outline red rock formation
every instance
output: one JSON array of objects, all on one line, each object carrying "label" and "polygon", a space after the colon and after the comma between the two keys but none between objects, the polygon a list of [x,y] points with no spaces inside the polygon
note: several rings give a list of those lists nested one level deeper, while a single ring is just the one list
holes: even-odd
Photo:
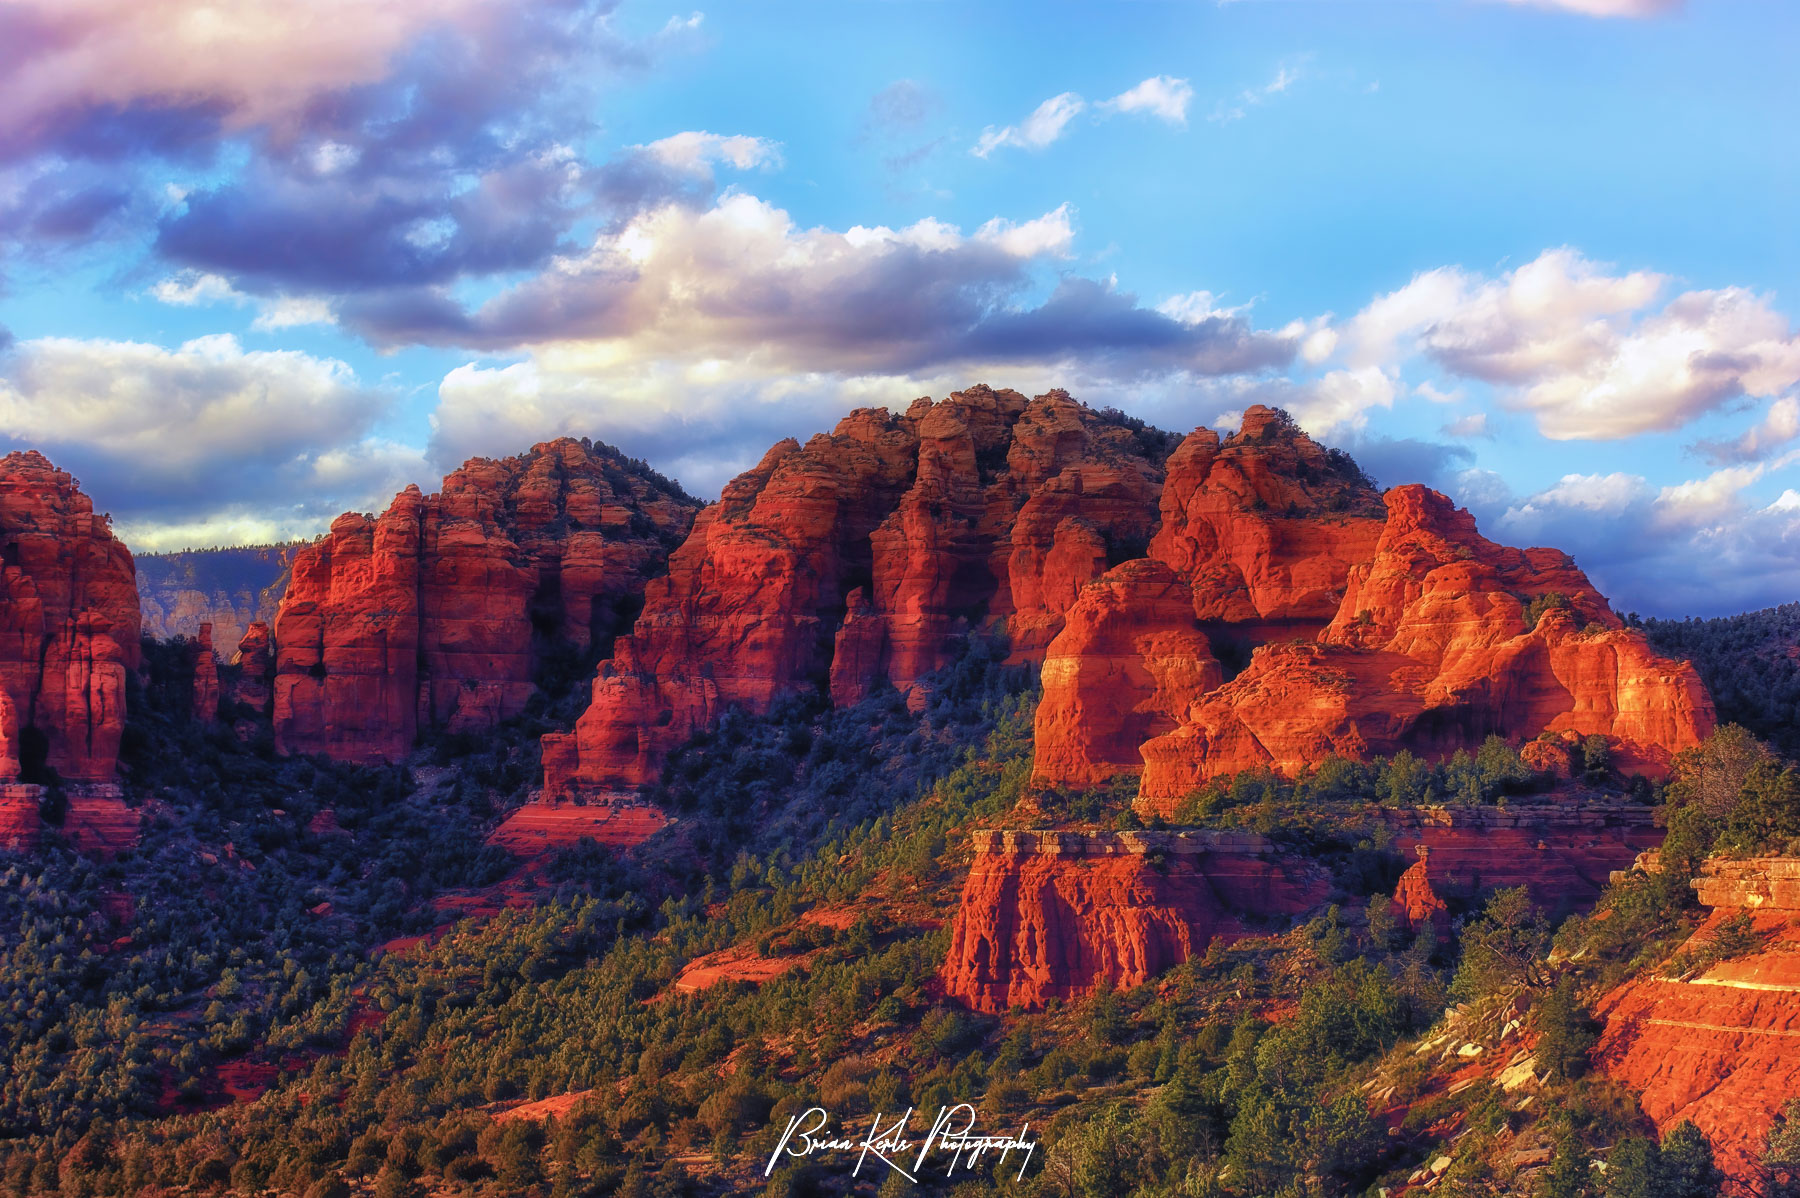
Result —
[{"label": "red rock formation", "polygon": [[[1553,550],[1510,550],[1479,537],[1471,517],[1436,492],[1410,485],[1387,493],[1389,518],[1372,559],[1352,569],[1338,613],[1316,642],[1266,645],[1257,650],[1244,674],[1193,703],[1182,727],[1143,746],[1145,797],[1168,807],[1206,779],[1267,767],[1291,775],[1333,753],[1356,758],[1408,748],[1434,755],[1498,734],[1520,741],[1545,732],[1608,736],[1617,766],[1651,773],[1665,771],[1673,753],[1699,742],[1715,725],[1711,701],[1691,666],[1655,656],[1640,633],[1625,630],[1569,559]],[[1533,598],[1564,596],[1530,625],[1526,608]]]},{"label": "red rock formation", "polygon": [[517,808],[489,835],[488,841],[519,857],[536,858],[559,849],[571,847],[584,838],[619,851],[637,846],[669,822],[659,807],[622,798],[614,802],[577,804],[536,799]]},{"label": "red rock formation", "polygon": [[1398,882],[1393,898],[1398,920],[1407,931],[1416,933],[1427,926],[1433,927],[1441,940],[1448,934],[1450,922],[1448,905],[1434,891],[1430,882],[1428,866],[1430,851],[1428,842],[1421,842],[1417,848],[1418,860],[1404,872]]},{"label": "red rock formation", "polygon": [[1114,775],[1141,773],[1140,744],[1177,727],[1192,696],[1211,690],[1222,681],[1222,673],[1195,616],[1192,592],[1165,564],[1140,559],[1119,566],[1085,589],[1068,613],[1064,631],[1051,643],[1042,671],[1043,695],[1036,712],[1037,776],[1067,785],[1099,783]]},{"label": "red rock formation", "polygon": [[0,782],[0,850],[15,852],[26,852],[37,846],[42,834],[40,807],[43,790],[41,786],[11,782]]},{"label": "red rock formation", "polygon": [[194,653],[193,709],[196,719],[209,722],[217,717],[221,693],[216,656],[213,647],[211,623],[202,623],[199,627]]},{"label": "red rock formation", "polygon": [[1425,875],[1432,890],[1443,899],[1475,900],[1494,889],[1525,885],[1534,903],[1554,915],[1591,908],[1614,871],[1630,868],[1641,852],[1660,845],[1664,835],[1654,809],[1630,803],[1569,805],[1520,803],[1507,807],[1457,805],[1373,812],[1388,823],[1396,850],[1430,855]]},{"label": "red rock formation", "polygon": [[1190,435],[1167,461],[1168,476],[1161,502],[1161,524],[1149,552],[1191,583],[1200,618],[1242,625],[1255,640],[1317,633],[1337,614],[1350,568],[1369,559],[1383,530],[1380,495],[1346,456],[1326,450],[1299,431],[1285,413],[1256,404],[1246,411],[1239,431],[1223,443],[1215,432],[1202,428]]},{"label": "red rock formation", "polygon": [[845,617],[836,634],[830,669],[829,693],[834,706],[847,707],[861,701],[883,675],[882,663],[886,640],[886,625],[868,599],[866,590],[859,588],[848,595]]},{"label": "red rock formation", "polygon": [[0,685],[10,698],[19,727],[18,752],[27,775],[47,765],[71,781],[101,781],[113,776],[124,719],[126,671],[140,664],[139,616],[132,558],[70,476],[35,452],[13,452],[0,461],[0,664]]},{"label": "red rock formation", "polygon": [[761,713],[783,697],[824,683],[840,703],[860,698],[882,676],[904,690],[953,660],[970,629],[1006,622],[1022,660],[1038,660],[1082,584],[1104,569],[1110,545],[1122,553],[1149,540],[1162,475],[1155,441],[1056,392],[1028,401],[1018,393],[977,387],[936,404],[920,399],[905,414],[860,410],[805,446],[786,440],[726,488],[720,503],[703,513],[687,543],[670,558],[669,575],[650,586],[639,622],[598,671],[591,704],[573,735],[546,737],[546,790],[634,785],[651,779],[664,756],[733,704]]},{"label": "red rock formation", "polygon": [[1800,1090],[1800,858],[1765,858],[1749,861],[1711,863],[1695,885],[1701,901],[1715,908],[1689,945],[1704,944],[1726,920],[1746,911],[1761,942],[1755,950],[1683,976],[1649,975],[1613,991],[1596,1008],[1605,1025],[1595,1056],[1609,1075],[1640,1093],[1641,1107],[1664,1131],[1689,1118],[1711,1139],[1718,1163],[1742,1193],[1758,1193],[1759,1159],[1776,1115]]},{"label": "red rock formation", "polygon": [[274,661],[273,647],[268,625],[260,622],[252,622],[239,642],[230,664],[238,669],[230,689],[230,700],[260,716],[267,716],[271,708]]},{"label": "red rock formation", "polygon": [[1250,833],[1135,833],[975,832],[976,854],[952,930],[951,948],[940,974],[946,993],[983,1012],[1040,1007],[1050,998],[1070,999],[1091,993],[1104,981],[1128,989],[1201,952],[1214,937],[1243,934],[1238,913],[1297,914],[1323,901],[1329,887],[1323,874],[1310,867],[1268,856],[1264,840]]},{"label": "red rock formation", "polygon": [[379,519],[352,513],[338,518],[327,537],[298,553],[277,620],[273,713],[277,746],[284,752],[320,752],[346,760],[371,761],[404,756],[421,725],[476,732],[518,713],[534,692],[533,668],[545,653],[604,649],[635,608],[645,580],[690,525],[693,507],[671,487],[630,467],[612,451],[564,438],[536,446],[526,455],[504,460],[474,459],[446,478],[441,493],[428,497],[409,486]]},{"label": "red rock formation", "polygon": [[16,708],[10,696],[4,689],[0,689],[0,784],[15,782],[19,778],[21,770],[19,743],[19,726]]}]

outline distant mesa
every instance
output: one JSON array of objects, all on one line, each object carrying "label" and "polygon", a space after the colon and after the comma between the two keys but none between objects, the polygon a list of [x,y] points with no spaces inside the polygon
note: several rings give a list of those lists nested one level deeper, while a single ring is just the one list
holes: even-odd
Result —
[{"label": "distant mesa", "polygon": [[136,562],[143,635],[157,639],[196,638],[202,624],[211,624],[217,645],[228,647],[238,644],[253,622],[271,623],[290,579],[293,557],[308,542],[298,541],[290,543],[137,554]]}]

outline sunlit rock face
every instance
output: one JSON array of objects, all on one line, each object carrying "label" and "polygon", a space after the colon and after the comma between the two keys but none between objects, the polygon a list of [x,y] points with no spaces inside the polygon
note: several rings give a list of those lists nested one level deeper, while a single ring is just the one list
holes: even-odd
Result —
[{"label": "sunlit rock face", "polygon": [[535,691],[534,671],[545,655],[602,648],[628,624],[648,582],[691,526],[696,506],[670,485],[606,448],[564,438],[504,460],[474,459],[446,478],[437,495],[409,486],[379,518],[350,512],[335,520],[328,535],[295,555],[293,578],[276,617],[272,707],[277,746],[286,753],[316,752],[351,761],[394,760],[407,753],[421,727],[477,732],[519,713]]}]

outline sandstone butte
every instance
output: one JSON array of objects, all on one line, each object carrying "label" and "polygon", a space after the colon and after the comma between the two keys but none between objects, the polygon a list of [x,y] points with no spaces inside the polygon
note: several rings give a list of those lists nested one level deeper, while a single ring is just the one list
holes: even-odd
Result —
[{"label": "sandstone butte", "polygon": [[[1053,997],[1066,1000],[1092,993],[1102,982],[1129,989],[1203,952],[1212,941],[1246,935],[1245,917],[1299,916],[1321,908],[1332,897],[1329,878],[1314,863],[1276,852],[1265,838],[1250,832],[977,831],[970,834],[975,854],[952,927],[950,948],[939,976],[947,994],[979,1010],[1036,1009]],[[1588,908],[1611,872],[1628,868],[1641,851],[1661,842],[1651,809],[1633,804],[1573,806],[1546,804],[1508,809],[1457,806],[1403,810],[1371,808],[1370,817],[1388,822],[1392,843],[1402,852],[1416,851],[1419,860],[1404,873],[1394,897],[1406,926],[1448,932],[1448,899],[1472,901],[1491,888],[1525,885],[1535,903],[1554,913]]]},{"label": "sandstone butte", "polygon": [[43,781],[46,767],[70,782],[104,782],[113,778],[124,724],[127,671],[138,668],[140,623],[133,558],[73,479],[35,451],[13,452],[0,459],[0,781]]},{"label": "sandstone butte", "polygon": [[[1148,805],[1171,807],[1206,779],[1257,767],[1293,774],[1332,753],[1361,758],[1408,748],[1434,757],[1498,733],[1520,743],[1539,736],[1608,736],[1620,767],[1654,773],[1713,728],[1712,704],[1692,667],[1658,657],[1615,616],[1566,554],[1494,545],[1443,495],[1414,485],[1379,494],[1346,455],[1317,446],[1280,411],[1253,406],[1229,439],[1203,427],[1167,453],[1164,439],[1054,392],[1035,398],[979,387],[895,413],[862,409],[805,445],[785,440],[726,488],[647,592],[642,616],[596,673],[590,705],[573,732],[545,737],[546,793],[628,787],[652,781],[666,755],[733,705],[761,714],[781,698],[817,688],[843,707],[884,682],[918,697],[919,679],[951,661],[971,629],[1005,628],[1016,659],[1044,665],[1036,729],[1038,782],[1079,786],[1137,773]],[[1564,603],[1532,620],[1527,606],[1554,594]]]},{"label": "sandstone butte", "polygon": [[975,387],[937,403],[921,398],[902,415],[881,409],[858,410],[805,445],[783,440],[700,515],[687,542],[670,557],[668,575],[649,584],[638,623],[597,671],[590,705],[573,732],[545,737],[546,792],[627,787],[652,780],[666,755],[734,704],[760,714],[784,697],[817,688],[840,704],[854,703],[876,686],[890,684],[917,700],[919,679],[953,661],[971,630],[1004,623],[1018,659],[1038,662],[1082,589],[1112,565],[1141,555],[1155,529],[1166,447],[1160,435],[1112,414],[1092,411],[1058,390],[1030,400],[1016,392]]},{"label": "sandstone butte", "polygon": [[[697,505],[661,478],[634,466],[612,449],[565,438],[537,445],[527,454],[502,460],[475,458],[444,479],[440,493],[428,496],[410,485],[379,518],[349,512],[337,519],[326,536],[295,554],[291,581],[276,615],[272,710],[276,746],[284,753],[315,752],[358,763],[399,759],[409,751],[422,727],[476,733],[520,712],[534,692],[533,671],[546,654],[604,650],[635,613],[647,578],[661,568],[669,548],[686,536]],[[254,628],[240,649],[248,665],[257,649]]]},{"label": "sandstone butte", "polygon": [[[1104,587],[1144,590],[1142,563],[1117,568],[1081,597],[1047,655],[1037,719],[1037,780],[1048,784],[1086,784],[1116,773],[1140,773],[1144,805],[1166,814],[1204,781],[1254,768],[1294,775],[1333,754],[1356,759],[1407,749],[1434,758],[1498,734],[1518,744],[1546,734],[1567,739],[1603,735],[1621,769],[1655,774],[1715,726],[1711,701],[1692,666],[1656,656],[1640,633],[1626,629],[1568,556],[1554,550],[1505,548],[1480,537],[1472,517],[1438,492],[1412,484],[1379,495],[1346,461],[1312,443],[1279,412],[1254,407],[1228,441],[1202,428],[1171,456],[1151,559],[1170,570],[1144,601],[1117,603],[1093,594]],[[1249,654],[1245,669],[1211,689],[1206,662],[1187,650],[1197,621],[1218,654]],[[1116,736],[1092,748],[1094,726],[1121,726],[1142,737],[1133,752]],[[1134,666],[1116,647],[1133,637],[1144,646]],[[1192,593],[1192,616],[1176,600],[1184,587]],[[1203,681],[1183,688],[1169,680],[1184,677]]]},{"label": "sandstone butte", "polygon": [[1770,1128],[1784,1104],[1800,1095],[1800,857],[1709,862],[1694,885],[1701,903],[1714,909],[1689,942],[1690,949],[1705,944],[1727,919],[1747,913],[1759,943],[1752,951],[1717,962],[1704,970],[1646,976],[1611,992],[1595,1010],[1606,1023],[1594,1056],[1608,1074],[1639,1093],[1642,1109],[1664,1130],[1691,1118],[1711,1139],[1721,1167],[1733,1178],[1739,1193],[1758,1193],[1759,1164]]}]

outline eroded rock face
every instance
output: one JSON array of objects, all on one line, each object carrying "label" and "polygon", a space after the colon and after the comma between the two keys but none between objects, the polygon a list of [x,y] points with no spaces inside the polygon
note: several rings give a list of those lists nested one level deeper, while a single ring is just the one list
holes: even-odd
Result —
[{"label": "eroded rock face", "polygon": [[1427,927],[1432,927],[1441,941],[1451,929],[1448,905],[1432,888],[1428,871],[1429,845],[1423,842],[1417,848],[1418,860],[1400,876],[1393,898],[1396,918],[1404,929],[1416,933]]},{"label": "eroded rock face", "polygon": [[1210,691],[1222,681],[1222,672],[1195,615],[1192,591],[1167,565],[1149,559],[1122,564],[1085,589],[1069,611],[1063,632],[1051,643],[1041,673],[1043,692],[1035,717],[1036,771],[1040,778],[1073,785],[1098,783],[1118,774],[1137,774],[1141,768],[1139,745],[1178,726],[1193,696]]},{"label": "eroded rock face", "polygon": [[210,721],[217,718],[221,694],[217,660],[214,650],[211,623],[203,623],[199,627],[194,650],[194,676],[192,696],[194,717],[202,721]]},{"label": "eroded rock face", "polygon": [[[1144,745],[1143,795],[1166,806],[1208,779],[1260,767],[1292,775],[1333,753],[1357,759],[1407,748],[1433,757],[1497,734],[1519,742],[1546,733],[1607,736],[1616,766],[1653,774],[1665,770],[1673,754],[1708,735],[1715,723],[1711,700],[1691,666],[1655,656],[1640,633],[1625,630],[1568,557],[1554,550],[1510,550],[1479,537],[1471,517],[1435,491],[1411,485],[1387,492],[1388,519],[1372,557],[1350,569],[1337,613],[1316,640],[1263,645],[1242,674],[1209,694],[1196,696],[1181,727]],[[1544,608],[1554,594],[1562,605],[1528,614],[1528,606]]]},{"label": "eroded rock face", "polygon": [[9,453],[0,463],[0,684],[11,703],[18,731],[14,751],[23,774],[35,778],[47,767],[70,781],[103,781],[113,777],[125,715],[126,672],[140,664],[139,617],[133,558],[71,478],[35,451]]},{"label": "eroded rock face", "polygon": [[533,669],[545,655],[604,648],[632,616],[646,581],[690,527],[695,505],[663,480],[631,466],[614,451],[565,438],[539,445],[515,459],[474,459],[446,478],[438,495],[407,487],[379,519],[352,513],[339,517],[326,537],[298,553],[276,622],[273,715],[277,748],[286,753],[317,752],[352,761],[394,760],[408,751],[420,726],[477,732],[520,712],[534,691]]},{"label": "eroded rock face", "polygon": [[273,644],[268,624],[255,621],[248,626],[229,663],[239,668],[228,697],[236,704],[249,708],[255,716],[268,716],[271,708],[274,661]]},{"label": "eroded rock face", "polygon": [[1315,634],[1337,615],[1351,567],[1369,560],[1382,533],[1384,516],[1380,494],[1345,455],[1326,450],[1303,434],[1281,411],[1256,404],[1247,410],[1238,433],[1223,441],[1212,429],[1196,429],[1170,458],[1161,507],[1161,525],[1148,551],[1191,583],[1199,618],[1242,626],[1243,635],[1255,641]]},{"label": "eroded rock face", "polygon": [[1153,530],[1162,477],[1160,441],[1053,392],[1029,401],[1015,392],[977,387],[938,403],[920,399],[903,416],[875,408],[851,413],[831,434],[777,445],[702,514],[687,542],[671,556],[668,576],[648,587],[643,613],[594,681],[592,703],[573,734],[546,738],[546,790],[628,786],[651,780],[665,755],[733,705],[764,713],[780,698],[823,685],[837,702],[852,702],[883,681],[905,690],[954,659],[972,630],[1006,623],[1020,660],[1039,660],[1083,584],[1103,572],[1110,558],[1139,554]]},{"label": "eroded rock face", "polygon": [[1641,1106],[1663,1132],[1689,1118],[1711,1139],[1719,1165],[1745,1192],[1754,1193],[1767,1134],[1782,1106],[1800,1092],[1800,858],[1764,858],[1751,861],[1710,863],[1694,885],[1701,901],[1715,908],[1689,944],[1696,947],[1712,937],[1725,921],[1746,912],[1761,943],[1754,951],[1722,961],[1693,976],[1649,976],[1612,991],[1596,1008],[1606,1024],[1594,1057],[1610,1076],[1639,1092]]},{"label": "eroded rock face", "polygon": [[1203,952],[1215,937],[1244,935],[1239,914],[1298,914],[1322,902],[1330,885],[1316,868],[1274,856],[1261,838],[1249,833],[1129,833],[973,832],[976,853],[952,930],[951,946],[940,976],[947,994],[976,1009],[996,1013],[1015,1007],[1039,1008],[1051,998],[1070,999],[1090,994],[1104,982],[1125,990]]}]

